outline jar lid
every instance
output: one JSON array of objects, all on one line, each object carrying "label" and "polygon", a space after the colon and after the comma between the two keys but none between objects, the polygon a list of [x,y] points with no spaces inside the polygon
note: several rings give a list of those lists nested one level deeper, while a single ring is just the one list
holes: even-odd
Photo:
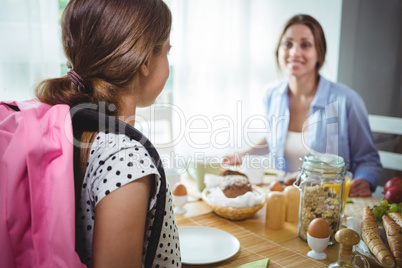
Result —
[{"label": "jar lid", "polygon": [[315,154],[310,154],[306,155],[303,159],[303,168],[305,168],[309,170],[321,170],[324,172],[343,172],[344,167],[345,163],[343,158],[337,155],[327,153],[319,154],[321,153],[317,153]]}]

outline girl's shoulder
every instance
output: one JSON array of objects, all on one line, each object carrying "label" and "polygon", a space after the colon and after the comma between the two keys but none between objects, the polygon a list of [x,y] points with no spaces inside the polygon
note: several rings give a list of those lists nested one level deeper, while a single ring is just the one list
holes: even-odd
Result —
[{"label": "girl's shoulder", "polygon": [[[109,154],[115,154],[121,151],[130,150],[139,151],[137,152],[144,151],[144,156],[147,152],[146,148],[139,142],[137,140],[133,139],[128,136],[124,134],[120,134],[105,132],[99,132],[96,136],[93,143],[91,147],[91,155],[97,153],[98,155]],[[100,158],[100,156],[97,157]]]},{"label": "girl's shoulder", "polygon": [[90,151],[84,182],[90,185],[90,189],[97,198],[94,200],[96,204],[105,196],[111,192],[133,181],[148,175],[154,174],[157,181],[160,179],[160,175],[155,164],[146,148],[139,142],[123,134],[99,132],[95,138]]}]

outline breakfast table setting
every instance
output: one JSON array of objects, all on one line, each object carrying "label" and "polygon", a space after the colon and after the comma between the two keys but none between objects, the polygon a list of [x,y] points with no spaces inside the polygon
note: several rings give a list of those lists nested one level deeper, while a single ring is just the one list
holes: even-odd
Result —
[{"label": "breakfast table setting", "polygon": [[[320,259],[309,257],[309,253],[312,249],[307,242],[301,239],[298,230],[298,221],[284,221],[279,228],[268,228],[268,214],[272,208],[268,207],[266,202],[255,211],[248,214],[243,218],[222,213],[213,206],[205,196],[206,190],[202,188],[191,173],[184,171],[171,186],[173,190],[173,198],[175,198],[175,187],[180,184],[186,188],[186,202],[179,205],[181,213],[175,213],[176,222],[179,228],[179,233],[183,267],[268,267],[272,268],[279,267],[327,267],[332,263],[338,262],[340,245],[336,242],[325,247],[324,251],[325,259]],[[360,221],[364,206],[374,207],[383,199],[379,188],[380,195],[373,197],[348,198],[341,217],[340,229],[348,227],[349,219]],[[270,191],[270,186],[276,181],[282,181],[287,174],[277,170],[265,169],[263,178],[254,186],[267,195]],[[363,255],[371,267],[383,267],[369,254]],[[360,267],[365,267],[360,259],[356,257],[356,264]]]}]

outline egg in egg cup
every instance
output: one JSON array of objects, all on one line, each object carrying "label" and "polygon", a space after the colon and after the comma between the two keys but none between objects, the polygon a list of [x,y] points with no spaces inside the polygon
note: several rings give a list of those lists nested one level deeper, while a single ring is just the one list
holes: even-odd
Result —
[{"label": "egg in egg cup", "polygon": [[185,186],[179,182],[175,184],[172,191],[173,197],[173,201],[175,206],[174,211],[174,213],[179,214],[183,214],[187,212],[187,211],[184,207],[185,203],[186,205],[188,195],[187,194],[187,190]]},{"label": "egg in egg cup", "polygon": [[330,237],[329,225],[325,220],[321,218],[317,218],[310,222],[308,229],[307,236],[307,242],[309,246],[312,250],[307,253],[307,256],[319,260],[323,260],[327,258],[327,255],[323,252],[328,246],[329,241]]}]

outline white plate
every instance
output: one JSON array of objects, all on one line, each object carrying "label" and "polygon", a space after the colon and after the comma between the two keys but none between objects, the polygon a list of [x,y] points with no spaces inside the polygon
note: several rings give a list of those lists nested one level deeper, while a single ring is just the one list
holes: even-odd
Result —
[{"label": "white plate", "polygon": [[217,229],[199,226],[189,226],[187,227],[179,227],[179,234],[181,254],[181,260],[183,264],[211,264],[225,260],[236,254],[240,248],[239,240],[231,234],[221,230]]}]

